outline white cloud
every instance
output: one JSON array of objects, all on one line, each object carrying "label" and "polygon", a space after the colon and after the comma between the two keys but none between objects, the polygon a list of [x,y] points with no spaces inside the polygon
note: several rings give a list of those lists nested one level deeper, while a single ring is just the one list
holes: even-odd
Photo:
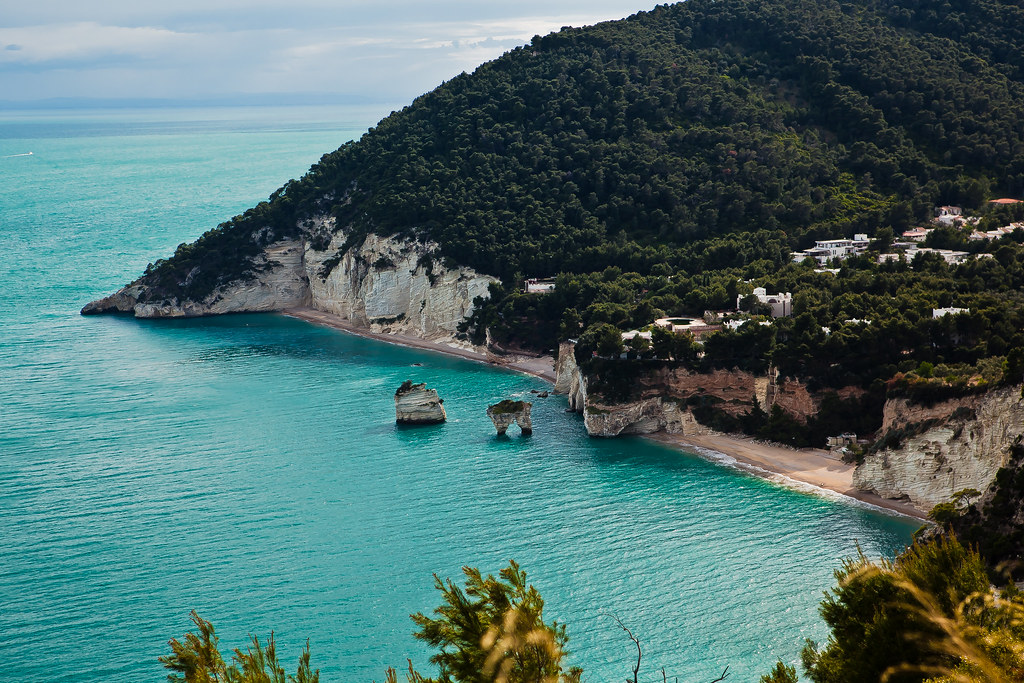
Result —
[{"label": "white cloud", "polygon": [[129,55],[141,58],[151,57],[171,49],[176,45],[180,48],[195,40],[197,36],[151,27],[137,27],[105,26],[91,21],[69,24],[55,24],[14,28],[0,28],[0,45],[18,45],[18,50],[7,49],[0,53],[0,62],[40,63],[48,61],[78,59],[94,59],[111,55]]},{"label": "white cloud", "polygon": [[572,0],[469,3],[442,0],[436,3],[402,0],[298,0],[285,4],[277,0],[169,0],[160,4],[103,0],[87,3],[62,0],[14,5],[7,0],[0,1],[0,94],[26,99],[45,97],[198,97],[235,93],[309,92],[356,94],[388,100],[409,99],[522,43],[566,25],[583,25],[623,16],[637,9],[622,0]]}]

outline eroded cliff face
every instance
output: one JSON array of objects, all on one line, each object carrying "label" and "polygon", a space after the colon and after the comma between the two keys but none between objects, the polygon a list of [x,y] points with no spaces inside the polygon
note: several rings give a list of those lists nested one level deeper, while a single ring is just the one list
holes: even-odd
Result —
[{"label": "eroded cliff face", "polygon": [[910,404],[904,399],[891,399],[885,406],[883,434],[892,429],[913,429],[913,425],[921,425],[925,431],[905,439],[900,448],[883,450],[867,456],[854,472],[854,486],[888,498],[906,498],[926,510],[940,503],[949,501],[953,494],[965,488],[972,488],[985,492],[1008,457],[1009,447],[1024,430],[1024,401],[1021,397],[1021,386],[1001,388],[981,395],[964,397],[928,407]]},{"label": "eroded cliff face", "polygon": [[[320,217],[309,222],[304,238],[272,243],[254,260],[253,276],[223,285],[199,300],[160,299],[147,290],[145,277],[102,299],[89,303],[82,310],[83,314],[111,312],[129,313],[142,318],[193,317],[230,313],[279,311],[304,306],[339,315],[373,332],[405,334],[457,346],[472,346],[459,338],[457,327],[472,312],[474,299],[489,296],[488,286],[497,279],[462,267],[449,268],[431,258],[437,245],[370,234],[360,246],[340,253],[345,240],[344,231],[336,231],[333,218]],[[316,233],[333,235],[326,245],[308,236]]]},{"label": "eroded cliff face", "polygon": [[253,279],[235,281],[218,288],[199,301],[170,299],[147,302],[145,294],[146,286],[137,282],[127,286],[107,297],[87,304],[82,310],[83,314],[114,312],[130,313],[139,318],[167,318],[190,317],[246,312],[269,312],[310,304],[310,294],[303,264],[304,241],[300,240],[286,240],[270,244],[257,259],[255,265],[258,272]]},{"label": "eroded cliff face", "polygon": [[498,280],[463,267],[449,268],[436,261],[428,260],[434,245],[369,235],[359,248],[349,250],[336,260],[345,236],[337,232],[325,250],[319,252],[307,244],[305,254],[305,267],[313,307],[347,318],[356,324],[376,332],[408,334],[430,340],[455,343],[459,323],[472,313],[474,299],[489,296],[488,286]]},{"label": "eroded cliff face", "polygon": [[570,394],[570,404],[572,400],[571,390],[574,380],[578,380],[579,372],[575,358],[574,347],[576,346],[571,342],[566,341],[559,344],[558,353],[555,363],[555,370],[556,378],[553,391],[557,394]]},{"label": "eroded cliff face", "polygon": [[684,434],[705,434],[711,431],[698,423],[687,406],[692,397],[711,396],[717,400],[716,407],[738,414],[751,410],[754,399],[763,407],[768,405],[771,384],[768,377],[757,377],[745,372],[717,370],[711,373],[697,374],[678,368],[663,368],[635,377],[633,401],[611,403],[588,391],[588,380],[575,361],[574,346],[570,341],[560,345],[556,369],[555,392],[567,394],[570,410],[583,413],[585,427],[591,436],[610,437],[627,434],[646,434],[661,431]]}]

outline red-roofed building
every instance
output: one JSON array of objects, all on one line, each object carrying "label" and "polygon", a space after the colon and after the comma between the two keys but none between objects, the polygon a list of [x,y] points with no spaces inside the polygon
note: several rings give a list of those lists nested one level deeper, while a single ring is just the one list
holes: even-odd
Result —
[{"label": "red-roofed building", "polygon": [[989,203],[992,204],[1012,204],[1021,203],[1022,200],[1015,199],[1009,198],[999,198],[1001,199],[990,200]]}]

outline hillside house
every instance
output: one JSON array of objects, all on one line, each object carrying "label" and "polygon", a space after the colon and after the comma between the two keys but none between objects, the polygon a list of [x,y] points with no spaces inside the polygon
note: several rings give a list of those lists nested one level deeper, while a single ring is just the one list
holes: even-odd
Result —
[{"label": "hillside house", "polygon": [[998,239],[1010,234],[1019,229],[1024,230],[1024,222],[1016,222],[988,231],[981,231],[975,230],[969,235],[969,239],[972,240]]},{"label": "hillside house", "polygon": [[940,308],[932,309],[933,320],[939,318],[949,315],[954,315],[971,312],[969,308],[946,307],[944,308]]},{"label": "hillside house", "polygon": [[622,332],[621,335],[623,342],[629,341],[637,337],[651,341],[652,337],[652,332],[648,331],[631,330],[626,332]]},{"label": "hillside house", "polygon": [[907,248],[903,252],[896,253],[880,254],[877,260],[879,264],[891,261],[898,261],[903,258],[910,262],[919,254],[935,254],[941,257],[948,265],[957,265],[972,259],[990,257],[990,254],[980,254],[972,255],[965,251],[919,247],[915,245]]},{"label": "hillside house", "polygon": [[674,333],[680,333],[687,332],[693,335],[695,339],[699,339],[704,335],[722,329],[722,325],[711,323],[702,318],[664,318],[654,321],[654,325],[662,328]]},{"label": "hillside house", "polygon": [[819,264],[824,265],[833,259],[844,260],[849,257],[866,251],[870,242],[867,234],[855,234],[853,239],[817,240],[813,248],[792,253],[792,259],[796,262],[800,262],[807,258],[814,258]]},{"label": "hillside house", "polygon": [[962,221],[962,211],[961,207],[953,206],[936,207],[935,214],[935,222],[943,225],[952,226]]},{"label": "hillside house", "polygon": [[541,294],[548,293],[555,290],[556,283],[554,279],[526,279],[524,286],[524,293],[531,294]]},{"label": "hillside house", "polygon": [[[792,316],[792,294],[788,292],[784,293],[768,294],[765,288],[760,287],[753,289],[753,295],[757,298],[760,303],[768,305],[771,310],[771,316],[774,318]],[[742,301],[746,295],[737,295],[737,301],[736,306],[739,311]]]},{"label": "hillside house", "polygon": [[916,228],[905,231],[901,234],[902,239],[914,242],[919,242],[924,240],[927,236],[930,230],[923,228]]}]

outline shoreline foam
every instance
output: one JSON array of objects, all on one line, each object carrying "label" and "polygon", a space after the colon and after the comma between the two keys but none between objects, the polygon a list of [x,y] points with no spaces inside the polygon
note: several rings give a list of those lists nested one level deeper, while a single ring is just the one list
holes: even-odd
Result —
[{"label": "shoreline foam", "polygon": [[[854,488],[852,482],[854,466],[833,457],[821,449],[795,449],[759,442],[749,438],[726,435],[681,435],[660,432],[643,436],[668,447],[711,460],[725,466],[733,467],[790,488],[818,495],[836,496],[891,513],[923,520],[927,519],[925,512],[906,501],[888,499]],[[285,309],[281,314],[358,336],[407,347],[441,353],[509,369],[531,375],[551,383],[555,381],[552,356],[500,356],[452,346],[407,335],[375,333],[356,325],[346,318],[311,308]]]}]

